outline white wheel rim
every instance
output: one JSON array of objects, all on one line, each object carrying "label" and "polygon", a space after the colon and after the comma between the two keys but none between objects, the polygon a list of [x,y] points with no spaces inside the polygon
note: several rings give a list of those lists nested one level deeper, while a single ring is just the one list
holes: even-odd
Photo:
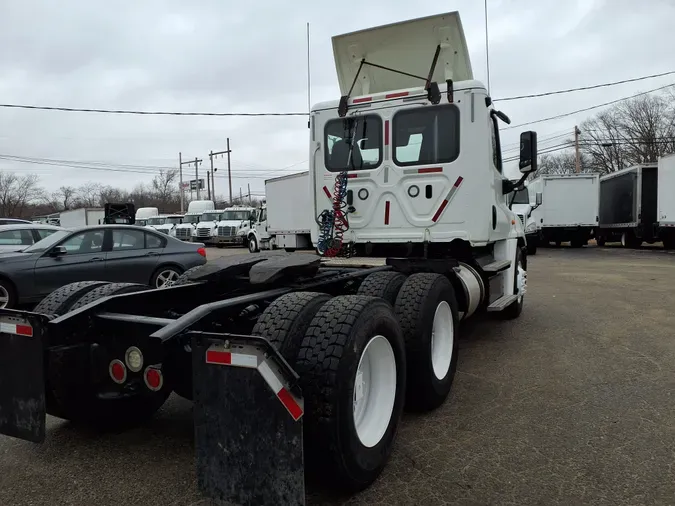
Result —
[{"label": "white wheel rim", "polygon": [[454,339],[454,329],[452,313],[450,306],[446,301],[440,301],[435,312],[432,328],[431,345],[431,355],[433,372],[437,379],[442,380],[447,376],[452,359]]},{"label": "white wheel rim", "polygon": [[250,239],[249,242],[249,248],[250,252],[255,252],[255,244],[254,239]]},{"label": "white wheel rim", "polygon": [[168,269],[161,272],[157,277],[156,283],[156,287],[159,288],[166,285],[171,283],[177,279],[179,275],[175,270]]},{"label": "white wheel rim", "polygon": [[621,237],[621,243],[623,247],[625,247],[627,242],[626,239],[626,233],[623,233]]},{"label": "white wheel rim", "polygon": [[359,361],[353,389],[353,413],[355,428],[359,439],[364,446],[370,448],[378,444],[384,435],[390,422],[396,397],[396,385],[397,381],[395,356],[391,345],[385,337],[379,335],[372,338],[367,344]]},{"label": "white wheel rim", "polygon": [[9,295],[8,290],[4,287],[0,285],[0,308],[5,308],[7,305],[9,301]]},{"label": "white wheel rim", "polygon": [[523,267],[521,261],[518,262],[516,277],[517,281],[518,297],[518,302],[521,303],[527,291],[527,272]]}]

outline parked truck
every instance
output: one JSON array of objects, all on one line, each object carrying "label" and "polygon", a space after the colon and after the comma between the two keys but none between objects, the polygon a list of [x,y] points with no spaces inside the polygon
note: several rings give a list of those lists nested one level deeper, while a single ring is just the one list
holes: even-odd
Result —
[{"label": "parked truck", "polygon": [[145,226],[148,224],[147,221],[150,217],[159,216],[159,209],[156,207],[141,207],[136,210],[135,217],[135,224],[139,226]]},{"label": "parked truck", "polygon": [[80,208],[61,212],[60,217],[60,226],[69,229],[102,224],[105,217],[105,208]]},{"label": "parked truck", "polygon": [[225,209],[221,215],[220,220],[217,224],[217,230],[215,238],[215,242],[218,247],[222,247],[226,245],[232,245],[245,246],[247,243],[247,237],[254,221],[255,209],[249,206],[234,206]]},{"label": "parked truck", "polygon": [[182,224],[176,226],[175,228],[176,238],[185,241],[193,241],[196,237],[196,228],[201,218],[202,214],[206,211],[211,211],[215,209],[215,202],[208,200],[196,200],[190,202],[188,205],[188,209],[182,220]]},{"label": "parked truck", "polygon": [[255,223],[248,233],[248,246],[250,252],[257,252],[261,250],[282,248],[288,251],[294,251],[298,249],[313,249],[311,230],[315,219],[312,213],[306,211],[312,208],[309,172],[304,172],[265,180],[265,201],[256,213]]},{"label": "parked truck", "polygon": [[621,242],[622,246],[630,248],[637,248],[644,242],[653,243],[658,241],[658,229],[656,225],[658,221],[657,189],[658,183],[658,164],[643,164],[631,167],[603,176],[600,180],[600,215],[599,232],[596,238],[598,245],[602,246],[607,242]]},{"label": "parked truck", "polygon": [[203,212],[196,226],[196,232],[193,241],[197,241],[206,244],[215,244],[216,240],[218,224],[225,209],[215,209]]},{"label": "parked truck", "polygon": [[[309,216],[312,242],[321,254],[272,252],[224,257],[185,273],[171,285],[160,289],[128,284],[88,282],[68,285],[52,293],[33,311],[0,310],[0,433],[36,442],[45,440],[45,413],[103,428],[129,427],[153,415],[172,392],[193,400],[197,482],[205,495],[235,504],[304,504],[304,472],[312,473],[343,493],[367,488],[382,471],[392,452],[403,408],[424,412],[440,407],[449,395],[457,367],[458,325],[469,317],[491,311],[505,318],[516,318],[522,313],[527,286],[527,253],[523,226],[506,201],[515,186],[503,174],[498,123],[511,121],[493,105],[484,85],[474,79],[459,14],[450,13],[333,37],[333,47],[342,98],[313,106],[310,116]],[[524,179],[536,166],[536,133],[522,132],[519,167]]]},{"label": "parked truck", "polygon": [[547,245],[554,242],[557,246],[564,242],[570,242],[571,247],[578,248],[584,246],[593,235],[598,226],[599,204],[598,190],[599,186],[599,175],[582,173],[580,174],[552,175],[543,175],[529,182],[528,187],[530,192],[541,195],[541,205],[531,213],[538,228],[540,244]]},{"label": "parked truck", "polygon": [[[541,205],[542,197],[542,193],[530,193],[528,186],[524,183],[519,186],[514,192],[513,196],[511,197],[512,209],[517,215],[524,227],[527,244],[527,251],[528,255],[535,255],[539,242],[539,233],[533,211]],[[515,185],[518,181],[512,181]]]},{"label": "parked truck", "polygon": [[665,249],[675,249],[675,154],[671,154],[658,159],[658,189],[657,193],[658,211],[657,235],[663,243]]}]

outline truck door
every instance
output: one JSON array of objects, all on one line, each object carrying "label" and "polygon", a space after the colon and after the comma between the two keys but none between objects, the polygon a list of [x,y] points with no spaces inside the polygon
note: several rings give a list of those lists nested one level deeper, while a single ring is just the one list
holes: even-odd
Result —
[{"label": "truck door", "polygon": [[488,134],[491,138],[490,149],[491,153],[491,157],[490,169],[493,175],[495,196],[494,202],[490,204],[492,208],[490,213],[489,236],[490,240],[498,240],[506,238],[510,232],[512,225],[506,197],[503,193],[503,180],[507,178],[503,174],[503,163],[498,123],[497,117],[492,116],[488,118]]}]

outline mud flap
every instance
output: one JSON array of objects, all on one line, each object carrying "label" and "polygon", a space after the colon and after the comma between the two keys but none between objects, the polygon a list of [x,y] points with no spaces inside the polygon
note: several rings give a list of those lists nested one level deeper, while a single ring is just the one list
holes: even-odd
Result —
[{"label": "mud flap", "polygon": [[38,443],[43,442],[45,437],[45,420],[44,351],[44,334],[49,320],[45,315],[8,310],[0,310],[0,433],[14,437]]},{"label": "mud flap", "polygon": [[249,336],[218,336],[193,332],[192,337],[194,416],[197,475],[199,488],[209,498],[236,504],[305,505],[302,416],[304,411],[304,402],[298,389],[294,386],[297,375],[265,338]]}]

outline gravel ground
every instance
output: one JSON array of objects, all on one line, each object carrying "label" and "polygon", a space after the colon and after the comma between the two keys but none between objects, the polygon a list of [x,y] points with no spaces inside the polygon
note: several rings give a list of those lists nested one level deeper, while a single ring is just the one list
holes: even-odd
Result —
[{"label": "gravel ground", "polygon": [[[659,250],[628,251],[617,248],[582,248],[541,249],[529,262],[529,290],[523,315],[516,322],[474,321],[463,327],[458,372],[450,399],[437,411],[421,416],[405,415],[391,460],[378,482],[358,496],[343,500],[325,498],[317,492],[309,492],[309,504],[445,504],[472,505],[587,504],[602,505],[673,504],[675,496],[675,375],[671,364],[675,363],[675,283],[675,256]],[[58,419],[48,419],[47,441],[40,446],[0,436],[0,505],[208,505],[196,491],[190,403],[173,396],[154,420],[146,426],[125,433],[102,436],[83,432]],[[209,258],[246,250],[211,248]]]}]

